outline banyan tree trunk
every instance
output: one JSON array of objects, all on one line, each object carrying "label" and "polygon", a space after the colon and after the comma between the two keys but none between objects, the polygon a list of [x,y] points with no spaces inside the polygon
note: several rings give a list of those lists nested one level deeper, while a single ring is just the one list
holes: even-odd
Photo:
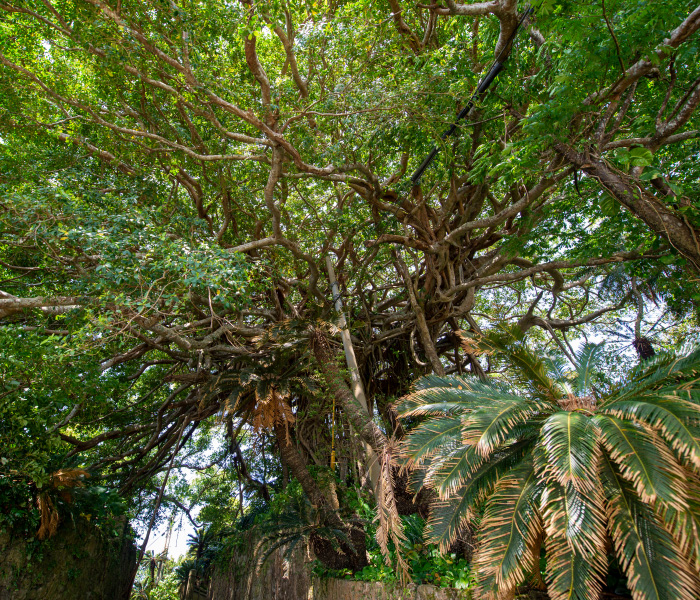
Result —
[{"label": "banyan tree trunk", "polygon": [[281,459],[291,473],[299,482],[310,502],[320,509],[323,525],[343,531],[352,545],[345,542],[335,543],[315,533],[311,534],[310,538],[313,551],[317,558],[327,567],[333,569],[350,569],[354,572],[359,570],[368,565],[366,552],[365,533],[362,528],[344,522],[334,508],[333,503],[321,489],[315,479],[311,476],[304,459],[290,440],[284,425],[280,423],[275,423],[274,430],[279,445]]}]

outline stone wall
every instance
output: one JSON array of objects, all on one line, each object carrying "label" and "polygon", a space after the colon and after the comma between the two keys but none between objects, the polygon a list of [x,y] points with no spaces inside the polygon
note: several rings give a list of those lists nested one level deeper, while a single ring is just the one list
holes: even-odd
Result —
[{"label": "stone wall", "polygon": [[196,570],[190,570],[187,581],[181,584],[178,589],[180,600],[206,600],[208,594],[207,590],[197,585]]},{"label": "stone wall", "polygon": [[69,521],[63,523],[56,534],[50,539],[42,543],[12,536],[5,532],[0,533],[0,600],[127,600],[136,559],[136,548],[128,535],[128,525],[125,520],[119,523],[119,536],[110,539],[84,522],[76,525]]},{"label": "stone wall", "polygon": [[467,590],[459,590],[448,588],[440,588],[430,585],[410,585],[404,588],[400,588],[377,582],[350,581],[334,579],[322,580],[314,579],[306,600],[457,600],[471,600],[471,593]]},{"label": "stone wall", "polygon": [[228,569],[220,569],[214,573],[209,590],[208,600],[471,600],[470,591],[436,587],[429,585],[410,585],[403,589],[377,582],[367,582],[332,579],[321,580],[310,576],[310,565],[312,558],[306,551],[299,549],[294,553],[289,561],[285,561],[281,551],[275,552],[268,560],[258,574],[249,576],[252,565],[248,556],[242,553],[233,557]]},{"label": "stone wall", "polygon": [[247,553],[235,554],[226,569],[216,569],[213,574],[209,590],[208,600],[311,600],[308,594],[311,589],[310,564],[313,558],[301,547],[294,552],[289,560],[284,560],[284,553],[280,550],[274,552],[257,572],[251,556]]}]

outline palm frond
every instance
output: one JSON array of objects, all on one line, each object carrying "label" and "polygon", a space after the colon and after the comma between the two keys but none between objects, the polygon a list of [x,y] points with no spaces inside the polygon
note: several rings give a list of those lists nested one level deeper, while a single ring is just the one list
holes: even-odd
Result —
[{"label": "palm frond", "polygon": [[685,389],[700,389],[700,346],[684,356],[676,352],[661,353],[637,366],[631,373],[627,383],[607,398],[603,405],[622,400],[626,400],[645,395],[648,391],[657,390],[671,386],[676,386],[683,381]]},{"label": "palm frond", "polygon": [[607,567],[607,560],[605,550],[605,517],[602,511],[602,492],[600,484],[584,494],[578,491],[570,484],[562,486],[554,480],[549,480],[542,494],[542,511],[546,529],[547,571],[547,589],[549,597],[553,600],[598,600],[602,591],[602,585]]},{"label": "palm frond", "polygon": [[480,465],[457,491],[447,499],[433,503],[426,529],[427,540],[431,543],[439,544],[441,551],[446,551],[455,539],[462,527],[473,518],[473,507],[491,493],[494,487],[500,478],[522,460],[532,447],[531,441],[517,443],[493,456],[486,462]]},{"label": "palm frond", "polygon": [[535,551],[538,547],[537,543],[543,532],[543,526],[538,510],[540,489],[531,459],[524,461],[499,481],[494,492],[488,499],[480,529],[480,546],[474,562],[477,573],[478,588],[477,594],[486,599],[496,599],[500,597],[507,597],[515,591],[516,586],[524,582],[531,571],[539,568],[539,552],[535,557]]},{"label": "palm frond", "polygon": [[688,510],[679,511],[659,503],[655,508],[665,525],[667,530],[672,534],[676,543],[684,555],[691,561],[696,573],[700,573],[700,477],[693,473],[688,472]]},{"label": "palm frond", "polygon": [[502,328],[494,330],[485,335],[480,341],[480,346],[485,352],[504,356],[510,366],[515,367],[512,376],[518,384],[529,389],[536,397],[554,402],[565,393],[562,387],[550,375],[546,362],[527,347],[522,339],[522,333],[516,328]]},{"label": "palm frond", "polygon": [[585,394],[590,388],[595,376],[602,355],[603,343],[597,344],[587,343],[582,345],[580,349],[574,357],[576,365],[576,376],[574,384],[574,393],[581,395]]},{"label": "palm frond", "polygon": [[37,538],[41,540],[52,537],[57,531],[60,519],[59,514],[50,496],[46,491],[37,496],[37,504],[40,514],[40,526],[36,534]]},{"label": "palm frond", "polygon": [[601,441],[611,458],[619,467],[623,475],[633,483],[642,501],[653,504],[657,499],[678,510],[686,510],[687,485],[685,472],[663,440],[652,430],[637,423],[620,419],[610,415],[600,414],[593,418],[601,433]]},{"label": "palm frond", "polygon": [[418,393],[435,388],[450,388],[454,390],[460,390],[464,388],[469,388],[471,381],[476,379],[466,376],[451,375],[449,376],[441,376],[433,374],[429,374],[418,379],[413,383],[410,396],[414,393]]},{"label": "palm frond", "polygon": [[314,507],[305,496],[300,502],[292,502],[279,512],[266,513],[251,529],[256,540],[254,552],[257,573],[265,562],[277,549],[284,548],[284,556],[288,557],[297,545],[302,541],[307,540],[312,536],[323,539],[329,543],[334,550],[354,548],[346,526],[355,527],[360,525],[356,522],[339,520],[336,512],[332,509]]},{"label": "palm frond", "polygon": [[[395,466],[394,456],[396,452],[395,443],[392,439],[384,448],[380,459],[381,473],[378,484],[377,503],[377,520],[379,525],[375,537],[387,565],[392,566],[391,556],[388,542],[392,542],[397,550],[401,547],[401,542],[406,540],[402,524],[396,505],[396,501],[394,493],[396,486],[393,467]],[[396,556],[398,573],[401,580],[409,580],[408,567],[401,553],[397,551]]]},{"label": "palm frond", "polygon": [[623,419],[629,419],[641,422],[658,432],[675,453],[680,461],[700,473],[700,428],[698,422],[700,413],[698,407],[694,404],[678,397],[676,393],[672,392],[664,395],[646,396],[639,400],[623,400],[608,404],[602,412]]},{"label": "palm frond", "polygon": [[286,428],[290,424],[294,423],[296,419],[292,409],[284,397],[278,391],[274,386],[266,386],[264,389],[267,396],[258,397],[258,400],[252,412],[252,416],[251,425],[254,431],[258,432],[271,429],[277,424],[283,424]]},{"label": "palm frond", "polygon": [[[645,398],[648,396],[672,396],[687,403],[696,407],[696,410],[700,410],[700,380],[693,380],[689,381],[682,381],[674,385],[665,386],[650,392],[639,398]],[[695,424],[700,424],[700,413],[695,420]]]},{"label": "palm frond", "polygon": [[425,486],[425,478],[427,477],[429,465],[431,464],[431,459],[427,458],[413,463],[409,471],[407,485],[407,489],[416,494]]},{"label": "palm frond", "polygon": [[641,501],[632,485],[622,477],[616,466],[605,456],[601,462],[601,476],[603,480],[609,531],[613,540],[615,552],[623,571],[627,576],[628,584],[634,600],[692,600],[699,597],[697,575],[692,569],[682,551],[649,505]]},{"label": "palm frond", "polygon": [[419,379],[414,385],[412,391],[398,402],[396,408],[398,415],[403,418],[428,415],[459,414],[473,410],[477,405],[478,397],[474,395],[475,390],[483,390],[481,383],[477,378],[455,376],[441,377],[431,375]]},{"label": "palm frond", "polygon": [[436,418],[430,419],[420,424],[412,430],[410,435],[403,439],[400,445],[400,453],[407,461],[407,466],[412,467],[423,459],[428,457],[443,448],[451,448],[460,443],[462,423],[459,417],[446,417],[441,419]]},{"label": "palm frond", "polygon": [[555,355],[549,354],[541,358],[551,378],[556,381],[565,381],[571,370],[571,364],[567,359],[560,355]]},{"label": "palm frond", "polygon": [[80,468],[65,468],[57,471],[52,474],[50,480],[51,486],[57,489],[79,487],[84,487],[85,483],[85,478],[90,478],[90,473],[84,469]]},{"label": "palm frond", "polygon": [[550,403],[493,390],[493,393],[488,396],[489,403],[482,408],[471,413],[463,419],[462,439],[464,443],[474,445],[479,453],[486,457],[492,453],[496,448],[506,440],[513,437],[514,430],[537,417],[542,418],[556,410],[556,405]]},{"label": "palm frond", "polygon": [[484,463],[484,459],[473,446],[465,445],[460,445],[447,455],[442,454],[434,458],[427,467],[423,484],[435,490],[441,499],[446,499],[451,495]]},{"label": "palm frond", "polygon": [[591,418],[579,412],[560,411],[550,416],[542,425],[540,437],[538,444],[542,449],[542,460],[538,459],[538,470],[545,479],[553,478],[563,487],[570,483],[578,492],[584,493],[593,489],[597,481],[598,446],[596,429]]}]

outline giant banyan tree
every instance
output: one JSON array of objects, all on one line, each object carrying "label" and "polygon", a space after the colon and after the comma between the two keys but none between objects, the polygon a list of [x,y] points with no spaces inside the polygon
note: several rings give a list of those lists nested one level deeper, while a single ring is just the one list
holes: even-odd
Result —
[{"label": "giant banyan tree", "polygon": [[[644,358],[654,354],[656,323],[693,316],[700,268],[700,210],[698,199],[700,6],[684,0],[578,2],[543,0],[532,14],[517,0],[409,2],[404,0],[230,0],[0,0],[0,406],[1,474],[32,486],[67,466],[80,464],[94,479],[128,497],[168,503],[167,493],[154,494],[167,472],[194,464],[206,439],[215,439],[249,495],[269,500],[273,485],[248,465],[243,446],[272,450],[285,479],[295,477],[323,523],[351,533],[339,546],[311,536],[319,557],[334,568],[363,566],[364,533],[346,516],[335,485],[317,474],[335,452],[342,475],[372,488],[379,508],[381,545],[395,535],[397,515],[426,510],[396,471],[396,442],[404,433],[392,406],[421,374],[471,374],[485,378],[496,367],[469,340],[498,324],[516,325],[542,348],[570,357],[574,342],[597,328],[609,329]],[[450,137],[442,137],[497,56],[505,67]],[[409,177],[436,144],[441,153],[416,185]],[[327,258],[334,269],[338,295],[332,293]]]}]

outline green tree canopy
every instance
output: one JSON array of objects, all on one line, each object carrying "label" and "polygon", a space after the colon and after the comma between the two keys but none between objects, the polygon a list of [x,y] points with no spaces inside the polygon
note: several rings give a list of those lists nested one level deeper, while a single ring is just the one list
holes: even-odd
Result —
[{"label": "green tree canopy", "polygon": [[[633,341],[642,356],[694,332],[700,266],[698,185],[699,7],[685,0],[611,0],[595,3],[539,1],[513,43],[509,43],[527,7],[514,0],[421,3],[326,0],[250,1],[0,0],[0,381],[3,475],[41,486],[72,460],[117,490],[152,500],[154,477],[185,464],[225,430],[216,459],[233,461],[248,492],[264,498],[272,483],[294,475],[313,504],[335,511],[344,495],[324,478],[334,440],[342,473],[357,483],[365,476],[355,459],[374,452],[384,468],[382,482],[391,480],[392,436],[403,433],[390,404],[421,374],[473,373],[483,377],[497,368],[463,342],[462,331],[480,332],[504,321],[515,323],[543,348],[573,359],[575,340],[597,329],[623,346]],[[357,405],[342,369],[335,310],[323,262],[332,257],[370,412]],[[506,67],[451,139],[441,138],[497,55]],[[402,500],[386,485],[375,490],[387,527]],[[275,453],[274,473],[248,468],[252,448]],[[415,187],[408,177],[436,143],[441,154]]]}]

